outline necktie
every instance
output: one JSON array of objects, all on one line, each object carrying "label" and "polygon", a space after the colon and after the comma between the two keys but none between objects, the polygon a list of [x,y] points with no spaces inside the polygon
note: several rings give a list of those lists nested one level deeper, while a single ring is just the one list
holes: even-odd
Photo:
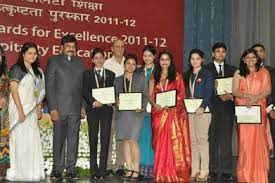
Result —
[{"label": "necktie", "polygon": [[220,78],[223,77],[222,69],[222,65],[220,63],[219,65],[219,71],[218,75]]},{"label": "necktie", "polygon": [[103,87],[103,84],[104,80],[103,82],[100,72],[101,74],[101,70],[97,70],[96,73],[98,78],[99,86],[99,87]]}]

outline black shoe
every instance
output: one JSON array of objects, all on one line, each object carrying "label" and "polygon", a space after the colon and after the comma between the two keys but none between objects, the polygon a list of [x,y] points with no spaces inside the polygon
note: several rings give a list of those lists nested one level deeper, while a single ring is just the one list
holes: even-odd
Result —
[{"label": "black shoe", "polygon": [[217,181],[218,177],[218,174],[216,173],[210,173],[208,176],[208,181],[209,179],[212,183],[213,182]]},{"label": "black shoe", "polygon": [[224,183],[233,183],[235,179],[234,178],[232,175],[233,174],[229,174],[226,173],[222,174],[222,179]]},{"label": "black shoe", "polygon": [[108,170],[104,170],[99,172],[100,178],[105,178],[113,173],[111,172],[113,171]]},{"label": "black shoe", "polygon": [[91,179],[96,179],[100,178],[99,172],[98,169],[94,169],[96,170],[91,170]]},{"label": "black shoe", "polygon": [[123,169],[119,169],[115,171],[115,175],[120,176],[124,176],[125,175],[125,171]]},{"label": "black shoe", "polygon": [[79,179],[79,178],[76,172],[70,172],[66,174],[67,178],[75,180]]},{"label": "black shoe", "polygon": [[50,175],[50,179],[57,180],[62,180],[62,173],[58,171],[52,171]]}]

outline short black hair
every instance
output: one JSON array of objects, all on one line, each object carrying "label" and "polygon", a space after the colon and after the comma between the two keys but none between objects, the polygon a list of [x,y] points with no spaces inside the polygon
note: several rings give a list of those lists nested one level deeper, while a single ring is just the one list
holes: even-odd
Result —
[{"label": "short black hair", "polygon": [[125,58],[124,65],[126,64],[127,60],[131,59],[135,60],[135,61],[137,65],[137,58],[136,54],[130,53],[128,54],[127,54]]},{"label": "short black hair", "polygon": [[101,53],[103,56],[104,58],[104,50],[100,48],[96,48],[92,50],[91,55],[92,60],[97,53]]},{"label": "short black hair", "polygon": [[74,35],[68,34],[64,36],[63,36],[61,40],[61,44],[62,46],[66,43],[70,43],[75,42],[73,43],[77,44],[77,41]]},{"label": "short black hair", "polygon": [[226,51],[227,49],[226,45],[222,42],[217,42],[213,45],[212,50],[212,52],[216,52],[214,51],[219,48],[224,48]]},{"label": "short black hair", "polygon": [[255,44],[250,48],[255,49],[255,47],[261,47],[264,51],[265,49],[265,48],[263,44],[257,43]]}]

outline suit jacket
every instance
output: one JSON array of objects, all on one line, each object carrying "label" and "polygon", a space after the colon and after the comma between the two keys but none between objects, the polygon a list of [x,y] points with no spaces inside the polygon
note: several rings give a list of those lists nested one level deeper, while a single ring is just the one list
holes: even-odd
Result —
[{"label": "suit jacket", "polygon": [[268,70],[271,78],[272,88],[271,94],[267,97],[267,106],[271,104],[275,105],[275,68],[271,66],[265,66],[267,65],[263,66]]},{"label": "suit jacket", "polygon": [[61,115],[80,115],[81,107],[85,107],[85,103],[82,97],[82,83],[84,68],[84,64],[79,57],[72,56],[69,62],[67,55],[62,54],[55,56],[49,58],[45,76],[46,86],[46,94],[49,110],[50,111],[56,109],[58,109]]},{"label": "suit jacket", "polygon": [[[131,92],[142,92],[142,107],[144,111],[141,113],[133,112],[134,117],[143,118],[146,113],[146,108],[148,101],[148,93],[149,93],[148,89],[148,85],[144,76],[136,73],[134,73],[133,76],[132,83],[132,87]],[[115,78],[114,84],[115,86],[116,96],[120,95],[118,94],[120,93],[124,93],[124,75]],[[117,116],[120,116],[121,111],[117,111]]]},{"label": "suit jacket", "polygon": [[[212,103],[211,99],[214,94],[214,79],[212,73],[208,70],[204,68],[201,68],[197,76],[197,78],[195,82],[194,96],[193,97],[197,98],[201,98],[203,99],[202,103],[200,107],[206,108],[208,105],[209,109],[212,109]],[[184,75],[184,79],[186,87],[186,91],[187,97],[192,97],[191,95],[191,91],[189,85],[189,81],[190,77],[188,72],[185,72]]]},{"label": "suit jacket", "polygon": [[[83,81],[83,96],[87,104],[87,110],[93,112],[100,111],[98,110],[105,109],[113,111],[111,106],[104,105],[103,107],[99,108],[93,108],[93,104],[96,100],[92,95],[92,89],[98,88],[97,87],[95,77],[95,73],[94,69],[92,69],[84,72]],[[106,74],[105,87],[110,87],[114,86],[114,83],[115,73],[107,69],[105,69]]]},{"label": "suit jacket", "polygon": [[[235,113],[234,112],[234,101],[222,101],[215,93],[212,97],[213,106],[213,110],[215,110],[215,108],[218,108],[223,107],[226,111]],[[236,67],[228,64],[224,63],[224,77],[233,77],[234,74],[237,69]],[[213,74],[215,80],[219,78],[218,73],[216,69],[215,65],[213,62],[203,66],[207,69]]]}]

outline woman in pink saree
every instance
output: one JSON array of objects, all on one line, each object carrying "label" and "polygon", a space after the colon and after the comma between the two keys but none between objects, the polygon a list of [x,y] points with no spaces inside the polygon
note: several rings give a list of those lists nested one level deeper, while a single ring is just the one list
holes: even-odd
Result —
[{"label": "woman in pink saree", "polygon": [[268,183],[269,165],[269,152],[268,139],[266,131],[267,126],[266,97],[271,93],[271,81],[269,73],[265,68],[259,68],[260,64],[259,59],[256,53],[253,49],[248,49],[242,55],[239,69],[235,72],[233,80],[233,94],[236,98],[236,105],[245,105],[250,108],[253,105],[261,105],[262,123],[260,124],[238,124],[238,136],[239,156],[237,168],[237,174],[238,182],[257,183]]},{"label": "woman in pink saree", "polygon": [[[152,105],[152,115],[153,147],[155,156],[154,161],[154,167],[153,172],[155,181],[160,182],[189,182],[191,167],[191,150],[188,120],[187,113],[184,105],[183,104],[183,100],[185,96],[185,90],[183,80],[180,74],[176,72],[175,66],[173,60],[173,56],[169,51],[164,51],[160,53],[154,76],[150,80],[150,101]],[[163,107],[163,108],[155,102],[156,93],[161,92],[168,91],[171,90],[177,90],[176,102],[176,106],[171,108]]]}]

